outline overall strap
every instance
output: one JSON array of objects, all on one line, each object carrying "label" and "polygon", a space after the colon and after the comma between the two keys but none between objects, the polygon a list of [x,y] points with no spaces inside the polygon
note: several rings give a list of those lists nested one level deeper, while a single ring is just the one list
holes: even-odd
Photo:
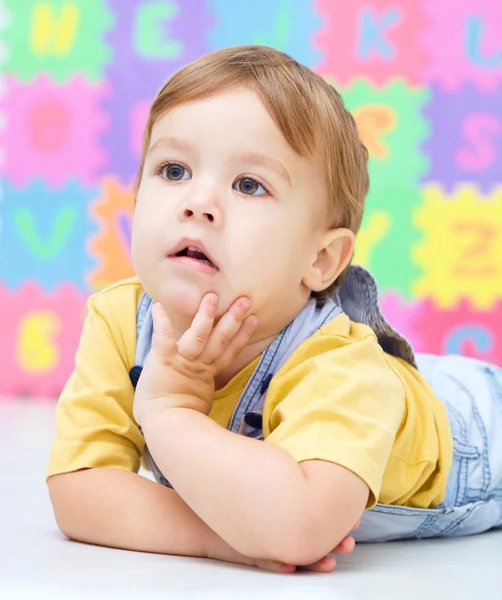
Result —
[{"label": "overall strap", "polygon": [[[153,331],[153,323],[152,312],[153,300],[144,292],[138,306],[136,318],[136,342],[135,365],[130,372],[130,379],[135,389],[147,356],[150,351],[151,347]],[[156,464],[145,444],[144,454],[146,462],[157,482],[167,487],[173,488],[167,479],[166,479]]]},{"label": "overall strap", "polygon": [[144,292],[141,297],[140,301],[138,305],[136,321],[136,344],[135,365],[142,367],[151,348],[153,329],[152,307],[153,303],[152,299]]},{"label": "overall strap", "polygon": [[311,298],[304,309],[300,313],[287,327],[282,330],[272,343],[262,354],[258,364],[250,378],[234,410],[228,427],[231,431],[241,433],[250,437],[262,438],[262,426],[261,415],[268,386],[275,373],[279,370],[303,341],[309,338],[326,323],[342,313],[340,305],[332,298],[318,300]]},{"label": "overall strap", "polygon": [[411,365],[417,368],[414,352],[408,340],[392,328],[381,312],[379,301],[379,293],[376,281],[368,271],[359,265],[351,265],[343,281],[335,293],[343,311],[352,321],[369,326],[374,332],[381,347],[386,353],[403,359]]},{"label": "overall strap", "polygon": [[262,415],[266,393],[272,378],[301,343],[310,337],[328,321],[343,312],[353,321],[369,326],[374,332],[380,345],[385,352],[403,359],[416,368],[415,356],[409,342],[391,327],[380,310],[377,284],[371,274],[360,266],[352,265],[333,297],[322,300],[310,299],[308,304],[292,323],[287,326],[264,352],[234,410],[229,426],[230,431],[263,440],[263,428]]}]

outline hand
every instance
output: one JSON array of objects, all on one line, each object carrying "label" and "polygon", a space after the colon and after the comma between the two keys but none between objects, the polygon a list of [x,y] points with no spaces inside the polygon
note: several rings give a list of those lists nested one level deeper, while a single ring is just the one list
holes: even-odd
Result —
[{"label": "hand", "polygon": [[[292,573],[300,569],[326,573],[334,571],[336,564],[336,559],[329,555],[324,557],[310,565],[300,567],[283,563],[277,561],[257,559],[246,557],[227,547],[227,553],[219,556],[214,555],[209,557],[216,559],[223,560],[234,563],[252,566],[268,571],[280,573]],[[350,536],[346,536],[329,554],[349,554],[355,549],[355,542],[354,538]],[[360,524],[359,520],[351,531],[357,530]]]},{"label": "hand", "polygon": [[154,331],[151,350],[147,358],[136,388],[133,411],[139,425],[147,412],[172,408],[190,408],[208,415],[213,403],[215,386],[214,379],[217,374],[231,364],[248,342],[257,324],[256,316],[248,315],[251,305],[249,298],[242,297],[236,300],[214,326],[218,300],[216,294],[211,293],[204,296],[190,328],[177,341],[167,314],[160,303],[156,303],[152,308]]}]

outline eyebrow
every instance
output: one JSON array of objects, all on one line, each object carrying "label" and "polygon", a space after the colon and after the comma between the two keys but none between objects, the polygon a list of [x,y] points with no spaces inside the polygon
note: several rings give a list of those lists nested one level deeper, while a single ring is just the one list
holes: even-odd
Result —
[{"label": "eyebrow", "polygon": [[193,149],[193,144],[189,141],[185,139],[177,137],[172,137],[168,138],[161,138],[156,141],[149,149],[147,155],[159,149],[165,148],[177,150],[189,150]]},{"label": "eyebrow", "polygon": [[291,179],[288,172],[281,161],[274,159],[262,154],[253,152],[249,152],[239,155],[240,159],[247,163],[263,167],[273,172],[283,179],[291,188],[292,184]]},{"label": "eyebrow", "polygon": [[[254,152],[247,152],[237,156],[237,158],[246,163],[258,166],[261,166],[274,173],[284,180],[289,187],[292,187],[291,178],[287,170],[281,161],[267,156],[263,154]],[[153,152],[163,148],[186,151],[193,150],[194,146],[189,140],[177,137],[172,137],[168,138],[161,138],[152,145],[148,151],[147,156]]]}]

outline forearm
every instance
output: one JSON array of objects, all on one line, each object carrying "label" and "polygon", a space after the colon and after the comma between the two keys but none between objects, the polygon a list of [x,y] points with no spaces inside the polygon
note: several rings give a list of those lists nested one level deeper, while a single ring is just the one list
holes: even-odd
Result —
[{"label": "forearm", "polygon": [[[243,554],[286,561],[287,557],[280,555],[284,547],[312,547],[310,536],[316,536],[321,525],[304,517],[312,514],[313,499],[309,495],[308,482],[299,464],[285,451],[256,440],[237,435],[222,428],[200,413],[186,409],[172,409],[147,416],[142,425],[149,449],[159,467],[180,495],[199,516],[230,545]],[[335,545],[339,540],[330,539],[327,543]],[[340,540],[348,532],[340,532]]]},{"label": "forearm", "polygon": [[98,468],[56,476],[49,479],[49,490],[57,522],[62,532],[71,539],[88,543],[131,550],[166,554],[213,558],[233,562],[244,562],[242,557],[227,544],[198,517],[174,490],[168,489],[134,473],[118,469]]}]

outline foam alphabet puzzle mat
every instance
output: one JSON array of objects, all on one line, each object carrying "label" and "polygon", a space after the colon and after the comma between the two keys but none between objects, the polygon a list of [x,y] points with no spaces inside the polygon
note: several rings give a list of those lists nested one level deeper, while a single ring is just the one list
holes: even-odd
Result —
[{"label": "foam alphabet puzzle mat", "polygon": [[243,44],[265,44],[285,51],[336,85],[356,120],[361,137],[369,149],[371,182],[365,217],[357,243],[355,261],[371,269],[380,284],[384,314],[421,352],[460,353],[502,364],[502,3],[488,0],[240,0],[2,0],[0,10],[0,396],[57,397],[71,371],[89,294],[133,273],[129,250],[134,202],[133,184],[139,164],[142,134],[150,102],[164,81],[183,65],[214,49]]}]

